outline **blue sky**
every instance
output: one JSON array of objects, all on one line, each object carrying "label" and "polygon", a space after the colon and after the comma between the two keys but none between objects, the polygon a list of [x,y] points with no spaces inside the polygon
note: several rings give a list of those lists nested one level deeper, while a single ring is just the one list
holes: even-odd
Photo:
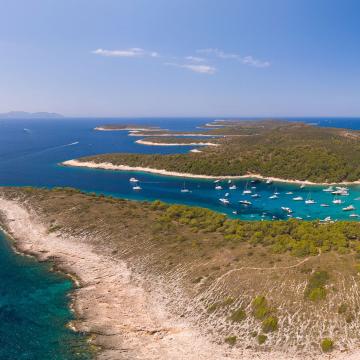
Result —
[{"label": "blue sky", "polygon": [[14,110],[37,111],[55,111],[71,116],[360,116],[360,1],[354,0],[135,0],[0,0],[0,112]]}]

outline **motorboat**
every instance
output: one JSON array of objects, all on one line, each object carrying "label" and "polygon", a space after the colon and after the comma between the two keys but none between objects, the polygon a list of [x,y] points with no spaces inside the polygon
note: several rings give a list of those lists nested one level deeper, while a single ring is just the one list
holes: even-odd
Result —
[{"label": "motorboat", "polygon": [[295,201],[303,201],[303,197],[299,196],[295,197],[292,199]]},{"label": "motorboat", "polygon": [[218,200],[224,204],[229,204],[230,203],[228,199],[224,198],[221,198]]},{"label": "motorboat", "polygon": [[293,212],[291,208],[287,207],[281,207],[282,210],[290,214]]},{"label": "motorboat", "polygon": [[355,210],[355,207],[352,205],[350,205],[341,209],[344,211],[350,211]]},{"label": "motorboat", "polygon": [[132,177],[128,180],[131,182],[135,182],[133,183],[138,182],[140,181],[134,177]]},{"label": "motorboat", "polygon": [[249,201],[245,200],[240,200],[239,203],[241,203],[243,205],[251,205],[253,204]]}]

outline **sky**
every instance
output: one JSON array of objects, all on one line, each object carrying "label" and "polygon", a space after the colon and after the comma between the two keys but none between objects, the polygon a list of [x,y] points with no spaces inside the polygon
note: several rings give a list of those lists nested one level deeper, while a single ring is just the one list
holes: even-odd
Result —
[{"label": "sky", "polygon": [[141,116],[208,117],[325,116],[360,116],[360,1],[356,0],[0,0],[0,113],[14,110],[58,112],[68,116]]}]

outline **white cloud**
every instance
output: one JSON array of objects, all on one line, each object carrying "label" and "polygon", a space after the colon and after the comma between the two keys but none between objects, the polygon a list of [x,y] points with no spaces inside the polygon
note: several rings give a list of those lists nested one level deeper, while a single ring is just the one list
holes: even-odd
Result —
[{"label": "white cloud", "polygon": [[272,64],[268,61],[264,61],[257,59],[252,56],[242,56],[238,54],[229,53],[225,53],[224,51],[214,48],[210,48],[206,49],[201,49],[197,50],[197,52],[203,54],[214,55],[214,56],[224,60],[231,59],[238,61],[243,64],[261,68],[269,67]]},{"label": "white cloud", "polygon": [[184,58],[186,59],[186,60],[197,63],[202,62],[206,61],[205,60],[204,58],[193,56],[188,56]]},{"label": "white cloud", "polygon": [[186,69],[197,73],[213,75],[216,71],[216,68],[212,66],[203,64],[185,64],[169,63],[165,63],[165,65],[173,66]]},{"label": "white cloud", "polygon": [[148,56],[153,57],[157,57],[160,55],[156,52],[152,52],[146,51],[144,49],[140,48],[132,48],[120,50],[107,50],[99,48],[91,52],[94,54],[107,57],[143,57]]}]

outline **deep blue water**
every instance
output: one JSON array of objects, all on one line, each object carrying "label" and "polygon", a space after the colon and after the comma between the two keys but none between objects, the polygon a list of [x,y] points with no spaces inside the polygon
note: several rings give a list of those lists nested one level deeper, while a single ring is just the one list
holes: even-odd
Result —
[{"label": "deep blue water", "polygon": [[[12,185],[19,186],[28,185],[40,187],[71,186],[87,191],[94,191],[128,199],[147,200],[160,199],[167,202],[204,206],[242,219],[258,219],[287,218],[286,214],[281,210],[281,206],[292,207],[295,216],[305,219],[324,218],[329,215],[334,219],[349,219],[349,213],[342,211],[342,207],[352,204],[360,208],[360,187],[351,187],[349,196],[343,198],[344,204],[338,205],[331,204],[332,196],[322,191],[323,187],[314,186],[301,189],[297,186],[278,183],[268,186],[263,182],[248,185],[257,187],[251,191],[260,195],[257,199],[241,195],[247,181],[234,181],[238,190],[228,190],[229,183],[222,181],[224,190],[218,191],[214,189],[214,182],[209,180],[184,179],[141,173],[109,171],[64,167],[57,165],[62,161],[88,155],[111,152],[168,153],[187,152],[194,147],[154,147],[135,144],[136,137],[129,137],[126,132],[100,132],[92,130],[95,126],[105,123],[133,123],[155,125],[174,130],[191,130],[213,119],[114,119],[110,120],[94,119],[62,119],[60,120],[0,120],[0,185]],[[73,317],[68,308],[69,300],[67,296],[73,285],[69,280],[49,271],[49,265],[37,263],[33,260],[13,253],[0,232],[0,359],[41,360],[53,359],[66,360],[87,359],[90,355],[76,353],[83,344],[84,337],[69,330],[64,326]],[[308,119],[296,119],[323,126],[343,127],[360,130],[360,119]],[[134,192],[128,180],[134,175],[139,179],[142,188],[140,192]],[[292,198],[301,195],[305,198],[311,196],[318,204],[306,205],[302,202],[293,201]],[[230,205],[223,205],[218,201],[226,192],[230,193]],[[247,207],[239,204],[238,200],[252,200],[253,205]],[[280,193],[278,199],[274,200],[268,199],[275,191]],[[184,183],[191,193],[181,193]],[[329,208],[319,207],[320,203],[331,203]],[[360,214],[360,210],[351,212]],[[233,210],[239,213],[234,215]]]},{"label": "deep blue water", "polygon": [[[127,132],[101,132],[92,130],[95,126],[105,123],[133,123],[153,125],[175,130],[191,130],[213,119],[106,119],[16,120],[0,120],[0,185],[26,185],[52,187],[57,186],[72,186],[87,191],[94,191],[130,199],[151,200],[159,199],[169,202],[203,206],[244,219],[267,219],[288,217],[280,207],[289,207],[294,211],[293,216],[309,219],[322,219],[330,215],[333,219],[349,219],[350,212],[341,211],[344,206],[353,205],[360,208],[360,201],[356,200],[360,195],[360,186],[351,187],[349,196],[342,197],[343,204],[335,205],[331,203],[333,196],[322,191],[323,187],[313,186],[301,189],[296,185],[289,185],[277,183],[270,186],[260,183],[252,190],[262,196],[256,199],[249,196],[243,196],[242,192],[246,184],[245,180],[234,181],[239,189],[232,191],[227,190],[228,185],[223,181],[224,191],[215,191],[213,181],[207,180],[184,179],[143,173],[122,172],[63,167],[57,164],[62,161],[87,155],[114,152],[153,153],[172,153],[187,152],[194,147],[158,147],[141,145],[134,142],[137,138],[127,136]],[[293,119],[324,126],[343,127],[360,130],[360,119],[331,119],[308,118],[304,119]],[[141,182],[142,191],[138,192],[133,191],[129,181],[130,176],[136,176]],[[303,201],[296,202],[291,199],[297,196],[314,199],[317,203],[312,205],[305,205]],[[226,192],[230,193],[230,205],[222,205],[219,200]],[[241,206],[237,201],[246,199],[252,202],[252,206]],[[274,200],[268,199],[275,191],[280,193],[279,199]],[[181,188],[185,185],[183,181],[191,193],[181,193]],[[320,207],[321,203],[331,204],[328,208]],[[294,192],[288,196],[286,192]],[[356,214],[360,212],[351,211]],[[235,210],[238,214],[234,215]]]},{"label": "deep blue water", "polygon": [[85,351],[84,337],[64,327],[74,317],[69,309],[69,299],[67,294],[72,288],[72,282],[59,274],[49,271],[49,264],[37,263],[34,259],[16,254],[9,248],[9,244],[5,239],[4,235],[0,231],[0,360],[80,360],[91,359]]}]

